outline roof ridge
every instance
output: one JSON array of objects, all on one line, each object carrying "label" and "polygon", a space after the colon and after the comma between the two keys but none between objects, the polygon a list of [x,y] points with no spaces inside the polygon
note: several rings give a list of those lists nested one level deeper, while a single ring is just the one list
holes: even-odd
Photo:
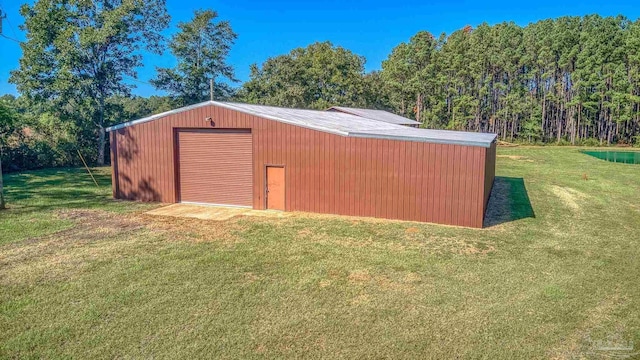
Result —
[{"label": "roof ridge", "polygon": [[292,125],[342,136],[374,138],[438,143],[488,147],[497,138],[496,134],[466,132],[446,130],[435,130],[414,128],[339,111],[334,112],[305,109],[297,109],[251,104],[228,102],[207,101],[187,106],[116,125],[106,128],[106,131],[112,131],[139,124],[160,119],[167,116],[211,105],[220,107]]}]

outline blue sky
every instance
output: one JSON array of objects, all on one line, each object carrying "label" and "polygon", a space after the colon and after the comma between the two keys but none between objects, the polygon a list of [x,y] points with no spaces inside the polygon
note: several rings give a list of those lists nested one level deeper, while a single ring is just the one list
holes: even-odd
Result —
[{"label": "blue sky", "polygon": [[[365,0],[329,0],[308,2],[303,0],[235,0],[231,1],[165,0],[173,22],[166,32],[168,36],[173,33],[178,22],[188,20],[197,8],[211,8],[219,12],[220,18],[230,22],[238,37],[229,58],[236,71],[236,77],[243,81],[248,80],[250,63],[261,63],[269,57],[286,53],[294,48],[304,46],[317,41],[328,41],[349,49],[367,58],[366,71],[379,69],[382,62],[396,45],[407,40],[418,31],[425,30],[437,35],[443,32],[449,33],[466,25],[474,26],[483,22],[493,24],[505,21],[513,21],[522,26],[541,19],[570,15],[582,15],[596,13],[604,16],[622,14],[634,20],[640,17],[640,7],[632,1],[616,1],[540,0],[527,2],[502,0],[492,1],[425,1],[403,0],[397,1]],[[18,44],[0,37],[0,94],[16,93],[15,87],[8,83],[9,72],[17,67],[21,53]],[[0,6],[9,16],[4,22],[4,35],[24,40],[24,36],[17,26],[23,22],[18,10],[23,0],[0,0]],[[170,52],[160,55],[145,55],[143,68],[138,69],[139,80],[146,81],[155,76],[155,66],[172,66],[174,62]],[[135,94],[145,96],[161,94],[148,85],[136,83]]]}]

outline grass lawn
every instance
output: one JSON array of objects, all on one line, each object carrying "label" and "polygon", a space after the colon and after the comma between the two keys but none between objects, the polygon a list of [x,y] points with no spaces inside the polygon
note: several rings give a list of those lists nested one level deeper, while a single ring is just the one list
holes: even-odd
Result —
[{"label": "grass lawn", "polygon": [[635,343],[634,353],[640,351],[640,165],[610,163],[579,153],[576,148],[519,147],[498,149],[497,177],[485,229],[480,230],[425,224],[297,214],[288,218],[240,217],[221,222],[146,216],[143,212],[158,205],[111,201],[109,168],[98,169],[98,189],[82,169],[48,170],[5,176],[10,209],[0,213],[0,358],[191,358],[196,357],[229,358],[323,357],[338,358],[555,358],[564,359],[600,357],[591,342]]}]

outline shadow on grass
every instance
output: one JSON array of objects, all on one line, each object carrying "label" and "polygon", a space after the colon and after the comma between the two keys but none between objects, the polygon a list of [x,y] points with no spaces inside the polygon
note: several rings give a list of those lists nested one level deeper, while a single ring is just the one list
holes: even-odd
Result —
[{"label": "shadow on grass", "polygon": [[29,208],[40,210],[46,210],[54,208],[71,208],[99,206],[111,201],[111,177],[109,173],[103,170],[94,171],[94,175],[99,185],[97,188],[86,170],[74,168],[65,168],[63,169],[49,169],[8,175],[5,179],[5,188],[7,200],[10,206],[15,205],[25,210]]},{"label": "shadow on grass", "polygon": [[523,178],[507,177],[495,177],[484,221],[484,227],[489,227],[526,218],[535,218],[535,214],[530,201]]}]

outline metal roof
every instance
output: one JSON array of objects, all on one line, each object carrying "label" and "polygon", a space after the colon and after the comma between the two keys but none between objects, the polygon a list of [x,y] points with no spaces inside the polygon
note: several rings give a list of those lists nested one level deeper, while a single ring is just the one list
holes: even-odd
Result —
[{"label": "metal roof", "polygon": [[398,115],[382,110],[368,109],[354,108],[338,106],[333,106],[326,111],[338,111],[351,114],[370,119],[394,124],[403,125],[420,125],[421,123],[417,121]]},{"label": "metal roof", "polygon": [[496,139],[496,134],[423,129],[408,127],[340,112],[335,112],[284,108],[260,105],[211,101],[197,104],[173,110],[155,115],[109,127],[105,131],[112,131],[134,125],[159,119],[174,114],[210,105],[217,106],[293,125],[344,136],[412,141],[487,147]]}]

